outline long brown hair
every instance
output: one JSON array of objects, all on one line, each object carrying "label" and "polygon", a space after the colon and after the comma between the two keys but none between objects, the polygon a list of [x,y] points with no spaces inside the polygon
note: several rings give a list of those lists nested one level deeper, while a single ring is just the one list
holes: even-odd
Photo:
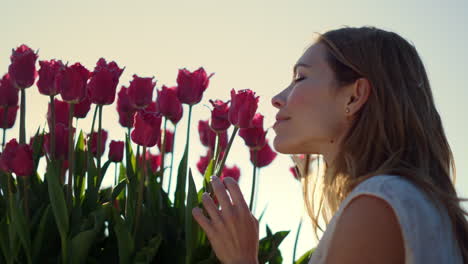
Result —
[{"label": "long brown hair", "polygon": [[312,177],[307,169],[302,171],[302,177],[304,200],[317,237],[318,229],[323,231],[318,222],[319,216],[323,217],[328,225],[330,217],[337,211],[340,204],[356,185],[369,178],[381,174],[390,174],[403,176],[424,191],[439,209],[447,212],[451,220],[454,234],[462,253],[464,263],[468,263],[468,223],[466,218],[468,214],[462,207],[460,202],[468,200],[459,198],[454,187],[456,172],[453,155],[445,134],[440,116],[435,106],[431,89],[424,65],[414,46],[397,34],[372,27],[362,27],[358,28],[346,27],[320,34],[317,42],[325,44],[327,51],[326,59],[335,76],[337,89],[351,83],[362,77],[367,78],[371,85],[371,92],[367,101],[356,115],[355,119],[340,145],[339,152],[332,164],[324,164],[323,182],[319,201],[314,201],[317,183],[311,184]]}]

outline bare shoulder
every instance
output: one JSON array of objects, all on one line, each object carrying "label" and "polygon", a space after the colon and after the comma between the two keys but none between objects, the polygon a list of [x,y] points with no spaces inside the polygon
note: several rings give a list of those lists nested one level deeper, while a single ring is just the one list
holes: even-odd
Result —
[{"label": "bare shoulder", "polygon": [[326,264],[345,263],[358,263],[362,264],[367,263],[380,263],[384,264],[403,263],[405,258],[404,245],[402,234],[397,218],[391,206],[384,200],[375,196],[362,194],[356,197],[346,206],[337,222],[330,244]]}]

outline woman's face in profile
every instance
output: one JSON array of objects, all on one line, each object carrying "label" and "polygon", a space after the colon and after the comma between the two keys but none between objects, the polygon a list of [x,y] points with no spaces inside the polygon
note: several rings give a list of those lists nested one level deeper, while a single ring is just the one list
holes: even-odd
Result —
[{"label": "woman's face in profile", "polygon": [[289,86],[272,98],[272,103],[274,107],[278,108],[277,119],[286,118],[287,120],[280,121],[275,124],[273,128],[276,134],[273,144],[276,151],[286,154],[326,154],[331,151],[337,145],[329,143],[333,138],[334,142],[338,136],[342,133],[346,123],[345,110],[346,106],[345,97],[336,92],[338,88],[335,83],[334,73],[326,61],[326,47],[321,43],[316,43],[308,48],[300,58],[296,64],[293,80]]}]

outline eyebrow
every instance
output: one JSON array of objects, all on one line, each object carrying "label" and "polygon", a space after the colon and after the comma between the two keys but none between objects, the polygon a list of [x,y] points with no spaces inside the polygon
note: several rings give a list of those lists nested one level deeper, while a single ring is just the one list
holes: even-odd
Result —
[{"label": "eyebrow", "polygon": [[293,73],[295,76],[298,67],[300,66],[308,68],[312,66],[311,65],[304,63],[298,63],[294,65],[293,69]]}]

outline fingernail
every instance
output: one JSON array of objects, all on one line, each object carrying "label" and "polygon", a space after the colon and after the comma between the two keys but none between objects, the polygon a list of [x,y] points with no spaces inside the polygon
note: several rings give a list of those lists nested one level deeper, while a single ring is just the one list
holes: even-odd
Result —
[{"label": "fingernail", "polygon": [[219,180],[219,179],[216,175],[212,175],[211,178],[212,182],[214,180]]},{"label": "fingernail", "polygon": [[202,197],[208,198],[209,197],[209,193],[205,192],[202,194]]}]

